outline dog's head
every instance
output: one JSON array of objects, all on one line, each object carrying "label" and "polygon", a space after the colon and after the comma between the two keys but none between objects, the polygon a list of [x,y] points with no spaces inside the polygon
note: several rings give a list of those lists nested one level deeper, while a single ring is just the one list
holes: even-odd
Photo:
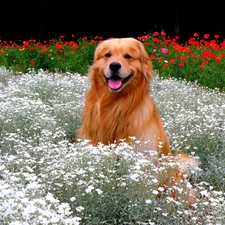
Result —
[{"label": "dog's head", "polygon": [[[134,82],[138,83],[138,80],[144,79],[147,81],[153,77],[152,63],[147,53],[144,48],[143,44],[137,40],[133,38],[116,38],[106,40],[99,44],[95,52],[94,59],[94,63],[90,70],[90,79],[107,86],[113,92],[119,92],[124,89],[128,85]],[[94,77],[98,75],[99,77]]]}]

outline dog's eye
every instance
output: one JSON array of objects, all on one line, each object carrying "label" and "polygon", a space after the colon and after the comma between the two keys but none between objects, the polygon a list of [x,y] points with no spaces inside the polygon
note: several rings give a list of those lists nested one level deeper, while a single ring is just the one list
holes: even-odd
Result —
[{"label": "dog's eye", "polygon": [[132,58],[131,55],[127,54],[126,54],[123,56],[127,59],[131,59]]},{"label": "dog's eye", "polygon": [[107,56],[107,58],[111,56],[111,54],[110,53],[106,53],[105,56],[106,58]]}]

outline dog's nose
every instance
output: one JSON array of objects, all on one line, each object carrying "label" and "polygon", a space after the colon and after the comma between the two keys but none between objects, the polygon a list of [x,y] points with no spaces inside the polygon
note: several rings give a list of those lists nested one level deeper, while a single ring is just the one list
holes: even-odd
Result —
[{"label": "dog's nose", "polygon": [[109,67],[111,71],[116,72],[121,68],[121,64],[118,62],[111,62],[109,66]]}]

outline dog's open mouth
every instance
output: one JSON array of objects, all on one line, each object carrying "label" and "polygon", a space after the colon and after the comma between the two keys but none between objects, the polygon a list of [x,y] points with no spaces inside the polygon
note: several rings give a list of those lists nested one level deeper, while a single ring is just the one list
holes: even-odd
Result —
[{"label": "dog's open mouth", "polygon": [[111,91],[117,91],[121,90],[124,85],[129,81],[132,76],[132,74],[126,77],[127,78],[122,78],[118,76],[116,76],[114,75],[109,78],[105,77],[106,81],[107,82],[109,87]]}]

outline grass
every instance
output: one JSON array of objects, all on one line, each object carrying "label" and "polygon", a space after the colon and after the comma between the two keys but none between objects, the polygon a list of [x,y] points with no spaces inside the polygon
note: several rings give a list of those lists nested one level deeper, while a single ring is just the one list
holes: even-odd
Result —
[{"label": "grass", "polygon": [[[221,225],[225,223],[225,127],[225,93],[217,89],[206,88],[184,80],[179,80],[169,77],[163,80],[157,75],[151,83],[152,95],[156,103],[162,118],[171,143],[172,152],[182,150],[200,158],[201,166],[190,174],[189,185],[195,186],[197,193],[197,201],[191,210],[187,207],[182,197],[183,184],[177,187],[178,199],[174,200],[170,198],[170,188],[166,192],[158,187],[159,178],[167,168],[167,164],[156,167],[154,161],[156,156],[152,154],[152,161],[146,159],[143,155],[134,153],[131,146],[124,143],[118,146],[113,145],[105,146],[100,144],[96,147],[90,146],[87,141],[81,141],[75,142],[74,132],[80,125],[85,96],[88,87],[87,78],[76,73],[69,72],[62,74],[58,72],[50,73],[40,70],[36,73],[32,72],[22,75],[16,75],[12,72],[4,68],[0,68],[0,186],[0,225],[57,224],[147,224],[152,225],[169,224],[189,224],[193,225],[212,224]],[[155,196],[162,192],[165,197],[159,199]]]}]

